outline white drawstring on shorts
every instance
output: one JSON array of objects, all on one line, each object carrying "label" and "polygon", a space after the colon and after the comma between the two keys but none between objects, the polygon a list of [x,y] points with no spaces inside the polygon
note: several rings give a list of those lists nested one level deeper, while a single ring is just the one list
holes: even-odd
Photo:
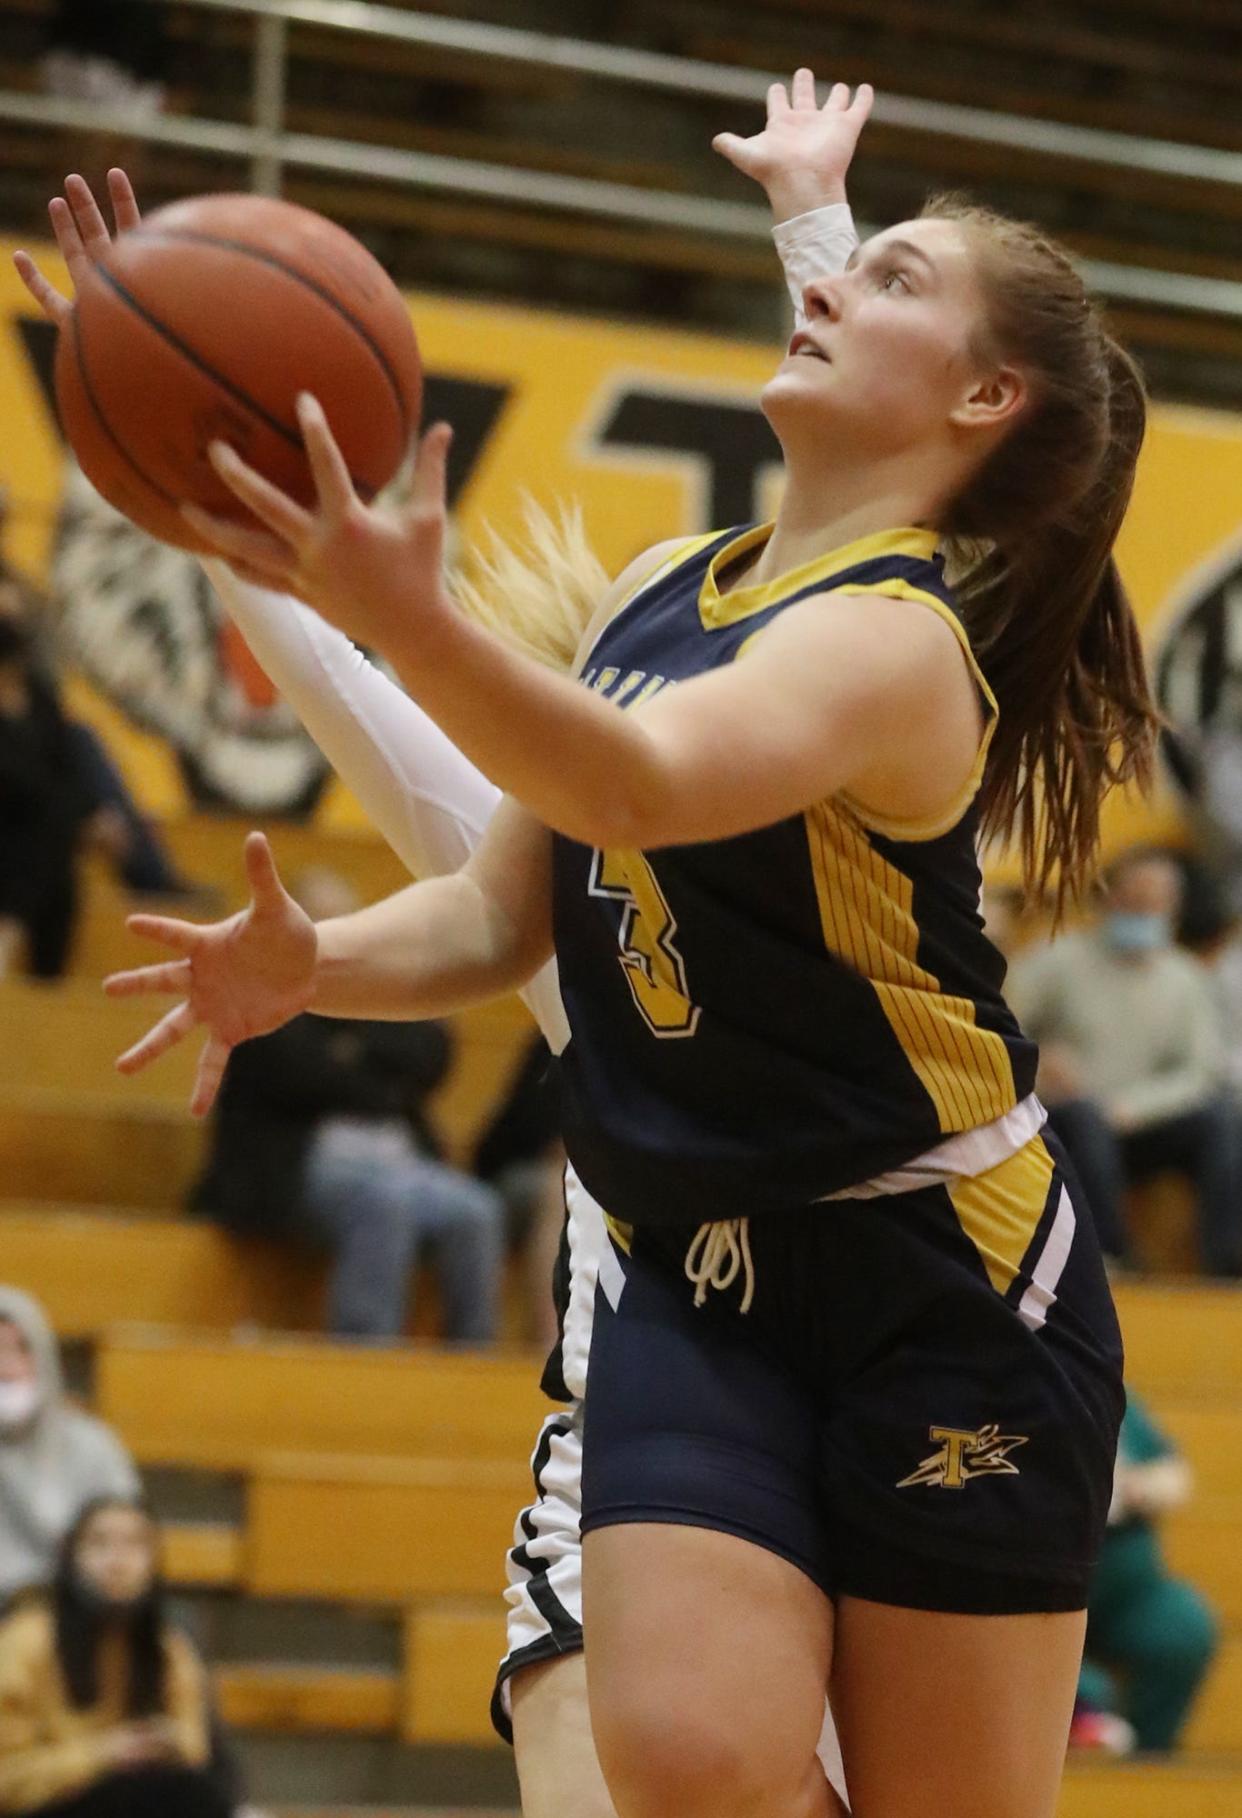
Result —
[{"label": "white drawstring on shorts", "polygon": [[730,1288],[742,1270],[745,1284],[739,1310],[744,1314],[749,1311],[754,1296],[755,1278],[749,1243],[749,1218],[706,1222],[699,1227],[688,1248],[684,1268],[687,1279],[696,1285],[694,1304],[697,1308],[705,1303],[709,1287],[723,1292]]}]

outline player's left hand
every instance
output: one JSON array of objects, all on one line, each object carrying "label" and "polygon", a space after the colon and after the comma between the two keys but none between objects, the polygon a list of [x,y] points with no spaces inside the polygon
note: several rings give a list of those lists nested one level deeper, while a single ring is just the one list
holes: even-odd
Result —
[{"label": "player's left hand", "polygon": [[447,424],[435,424],[420,440],[409,502],[398,512],[383,512],[360,499],[319,401],[304,393],[298,400],[298,416],[316,489],[316,507],[307,510],[249,466],[227,443],[215,442],[209,452],[216,473],[263,528],[252,528],[185,503],[181,510],[190,524],[242,578],[298,597],[359,644],[388,653],[397,634],[410,629],[414,612],[429,629],[437,614],[453,612],[444,583],[443,564],[447,520],[445,470],[452,433]]}]

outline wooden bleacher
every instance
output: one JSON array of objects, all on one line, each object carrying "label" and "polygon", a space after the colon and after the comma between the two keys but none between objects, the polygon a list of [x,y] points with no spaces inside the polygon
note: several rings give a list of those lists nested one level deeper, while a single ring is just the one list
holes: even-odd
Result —
[{"label": "wooden bleacher", "polygon": [[244,1663],[223,1667],[215,1674],[215,1686],[221,1715],[226,1723],[240,1729],[270,1730],[280,1733],[386,1734],[396,1729],[401,1706],[401,1683],[397,1674],[378,1670]]},{"label": "wooden bleacher", "polygon": [[1227,1762],[1180,1761],[1168,1762],[1076,1764],[1069,1769],[1058,1810],[1058,1818],[1237,1818],[1242,1798],[1242,1773]]},{"label": "wooden bleacher", "polygon": [[[178,1212],[199,1172],[203,1160],[205,1131],[183,1107],[140,1097],[125,1101],[113,1092],[7,1087],[0,1096],[0,1177],[6,1197],[80,1207],[114,1205]],[[0,985],[0,1014],[13,988]]]},{"label": "wooden bleacher", "polygon": [[248,1480],[246,1532],[246,1585],[257,1594],[399,1604],[427,1597],[498,1597],[504,1584],[503,1558],[512,1540],[515,1517],[531,1493],[524,1449],[507,1458],[364,1458],[264,1457]]},{"label": "wooden bleacher", "polygon": [[453,1455],[473,1459],[526,1457],[547,1405],[538,1391],[536,1359],[524,1351],[501,1356],[423,1346],[371,1347],[292,1338],[229,1339],[124,1330],[107,1336],[96,1354],[96,1406],[103,1417],[121,1428],[138,1462],[244,1473],[277,1447],[284,1453],[382,1458]]},{"label": "wooden bleacher", "polygon": [[[0,1155],[5,1165],[3,1196],[177,1207],[193,1178],[202,1155],[202,1126],[189,1117],[188,1098],[202,1036],[190,1037],[136,1077],[117,1074],[114,1061],[169,1006],[167,1001],[105,998],[96,979],[78,976],[52,987],[0,979],[0,1024],[9,1054],[22,1057],[0,1092]],[[532,1033],[533,1024],[518,999],[478,1007],[451,1019],[455,1053],[450,1073],[428,1107],[437,1132],[451,1155],[464,1157]],[[150,950],[125,954],[118,943],[106,970],[151,959]],[[110,1193],[99,1190],[120,1174],[128,1184]]]},{"label": "wooden bleacher", "polygon": [[113,1325],[137,1318],[173,1328],[211,1326],[227,1329],[248,1324],[276,1330],[315,1330],[323,1322],[324,1270],[320,1262],[289,1247],[235,1238],[207,1224],[177,1217],[0,1203],[0,1253],[5,1280],[37,1296],[60,1337],[92,1340]]}]

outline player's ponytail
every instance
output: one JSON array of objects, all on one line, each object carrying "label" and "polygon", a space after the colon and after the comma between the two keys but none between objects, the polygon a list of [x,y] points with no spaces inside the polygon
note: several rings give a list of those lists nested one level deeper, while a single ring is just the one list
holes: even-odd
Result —
[{"label": "player's ponytail", "polygon": [[1001,709],[980,796],[983,833],[1016,843],[1028,892],[1052,891],[1058,907],[1090,878],[1098,845],[1101,799],[1115,784],[1150,780],[1159,717],[1149,690],[1138,629],[1112,553],[1132,489],[1147,416],[1144,386],[1134,362],[1108,334],[1067,255],[1035,229],[947,196],[930,201],[925,213],[960,224],[972,243],[985,306],[989,352],[1020,367],[1030,388],[1030,400],[1014,428],[953,504],[944,523],[958,571],[954,577],[968,633]]},{"label": "player's ponytail", "polygon": [[493,535],[486,550],[474,550],[466,563],[450,577],[451,592],[463,611],[507,642],[557,669],[568,669],[573,662],[581,636],[608,589],[609,576],[590,544],[579,507],[563,506],[554,518],[528,497],[526,502],[524,546],[519,547]]}]

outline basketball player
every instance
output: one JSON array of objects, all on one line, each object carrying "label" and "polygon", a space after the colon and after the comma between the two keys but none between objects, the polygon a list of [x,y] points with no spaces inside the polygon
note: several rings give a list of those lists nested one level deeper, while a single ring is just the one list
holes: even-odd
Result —
[{"label": "basketball player", "polygon": [[[492,1706],[497,1727],[515,1746],[526,1818],[610,1818],[613,1810],[593,1751],[582,1669],[580,1497],[582,1411],[598,1255],[604,1236],[603,1216],[570,1170],[566,1180],[567,1211],[560,1340],[544,1375],[552,1399],[572,1404],[546,1420],[532,1457],[536,1500],[520,1515],[508,1561],[509,1637]],[[387,839],[417,877],[455,870],[476,847],[500,796],[418,707],[344,637],[296,600],[243,583],[222,563],[208,565],[218,593],[265,670]],[[776,219],[775,234],[797,320],[801,320],[802,284],[821,271],[839,271],[857,244],[843,181],[873,96],[866,84],[855,96],[838,83],[820,109],[811,71],[796,71],[789,98],[780,84],[769,90],[767,127],[748,141],[720,134],[716,146],[767,188]],[[537,577],[499,554],[487,575],[487,594],[467,601],[468,608],[507,627],[546,659],[566,666],[608,582],[572,521],[552,543],[546,525],[533,526],[544,555]],[[110,244],[108,229],[86,185],[71,179],[52,220],[71,275]],[[552,962],[523,992],[552,1050],[559,1054],[568,1036]],[[122,173],[113,172],[109,184],[118,230],[138,224],[138,206]],[[845,1791],[833,1725],[827,1714],[819,1752],[832,1784]],[[53,321],[68,307],[25,261],[24,277]],[[560,598],[550,598],[550,575],[561,576]],[[488,602],[503,601],[503,621]]]},{"label": "basketball player", "polygon": [[362,505],[314,400],[299,407],[320,504],[308,513],[220,447],[216,468],[264,529],[186,514],[235,566],[297,595],[358,641],[384,648],[412,695],[508,797],[466,868],[315,931],[284,896],[261,836],[247,843],[255,910],[206,929],[150,917],[142,926],[180,956],[125,981],[185,998],[125,1059],[136,1069],[202,1023],[210,1030],[197,1092],[209,1097],[232,1044],[299,1013],[424,1016],[524,983],[555,949],[573,1038],[564,1059],[569,1156],[611,1219],[597,1297],[582,1480],[587,1659],[594,1739],[620,1817],[819,1818],[835,1808],[815,1755],[828,1670],[852,1798],[862,1818],[1051,1818],[1081,1649],[1086,1580],[1104,1520],[1121,1403],[1120,1344],[1099,1257],[1032,1099],[1035,1055],[1002,1002],[1001,965],[980,931],[975,832],[1016,836],[1030,882],[1076,887],[1094,858],[1101,796],[1114,781],[1147,773],[1155,724],[1135,626],[1111,558],[1140,447],[1145,399],[1133,365],[1103,330],[1067,257],[1029,228],[943,202],[871,241],[843,275],[807,286],[808,321],[762,398],[785,452],[786,490],[776,522],[665,550],[620,578],[584,642],[582,687],[539,667],[461,619],[442,588],[446,429],[425,437],[410,510],[395,524]]}]

